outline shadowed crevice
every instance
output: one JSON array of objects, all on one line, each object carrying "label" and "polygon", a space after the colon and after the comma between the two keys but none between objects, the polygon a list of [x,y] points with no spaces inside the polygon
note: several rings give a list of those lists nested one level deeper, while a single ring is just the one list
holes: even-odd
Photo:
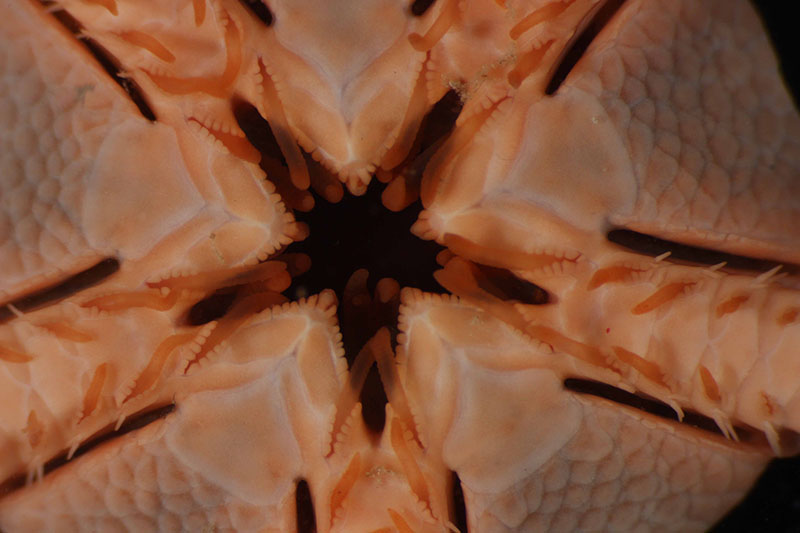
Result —
[{"label": "shadowed crevice", "polygon": [[452,515],[453,523],[460,533],[468,533],[468,525],[465,499],[462,486],[458,474],[452,470],[451,475],[452,494],[451,492]]},{"label": "shadowed crevice", "polygon": [[387,396],[376,364],[373,364],[368,372],[367,377],[361,390],[359,400],[362,405],[362,418],[367,428],[373,435],[380,436],[385,426],[386,418],[386,405],[388,402]]},{"label": "shadowed crevice", "polygon": [[606,0],[601,6],[597,8],[583,28],[579,28],[571,41],[566,45],[565,50],[562,54],[545,89],[545,95],[551,95],[555,94],[596,37],[602,31],[625,2],[625,0]]},{"label": "shadowed crevice", "polygon": [[289,132],[285,132],[262,116],[255,106],[241,97],[234,97],[231,103],[232,111],[237,122],[247,140],[260,154],[259,166],[265,173],[269,181],[274,185],[284,204],[289,210],[298,209],[307,211],[315,205],[310,191],[299,188],[292,178],[287,157],[291,157],[290,153],[284,154],[284,149],[291,151],[295,149],[287,145],[281,146],[278,138],[292,138],[290,142],[298,151],[305,162],[307,168],[310,157],[298,145]]},{"label": "shadowed crevice", "polygon": [[539,286],[516,276],[506,269],[488,266],[477,263],[473,263],[481,275],[476,277],[476,282],[480,288],[504,301],[517,301],[529,305],[541,305],[546,304],[550,301],[549,293]]},{"label": "shadowed crevice", "polygon": [[416,17],[420,17],[426,13],[432,6],[436,0],[415,0],[411,3],[410,12]]},{"label": "shadowed crevice", "polygon": [[274,15],[264,0],[239,0],[241,4],[265,25],[268,27],[272,26],[274,22]]},{"label": "shadowed crevice", "polygon": [[22,312],[29,312],[50,305],[54,304],[79,292],[97,284],[108,278],[119,270],[120,264],[116,258],[106,258],[91,267],[54,284],[6,303],[0,309],[0,323],[6,322],[16,316],[7,305],[10,305]]},{"label": "shadowed crevice", "polygon": [[[463,108],[464,102],[459,91],[452,88],[446,92],[420,120],[419,124],[411,123],[406,126],[410,129],[401,134],[402,141],[400,145],[408,150],[401,162],[397,160],[398,153],[384,159],[376,177],[381,181],[389,183],[382,196],[382,202],[390,211],[401,212],[418,200],[422,192],[422,183],[423,175],[430,162],[447,147],[447,141],[455,128],[457,120]],[[408,145],[411,133],[414,139]],[[457,85],[463,85],[462,80]],[[416,131],[411,131],[416,127]]]},{"label": "shadowed crevice", "polygon": [[[262,155],[273,159],[279,162],[281,166],[286,167],[286,161],[270,125],[268,121],[261,116],[256,107],[245,100],[240,98],[234,98],[232,102],[232,111],[237,122],[248,140]],[[262,169],[266,170],[262,164]]]},{"label": "shadowed crevice", "polygon": [[315,510],[312,496],[307,482],[304,478],[297,481],[295,493],[295,504],[297,533],[317,533]]},{"label": "shadowed crevice", "polygon": [[125,92],[144,118],[152,122],[157,120],[156,116],[138,84],[132,79],[123,74],[120,61],[94,40],[83,34],[83,27],[80,22],[64,9],[54,9],[55,3],[42,1],[40,3],[47,8],[51,16],[70,32],[75,38],[97,61],[103,69]]},{"label": "shadowed crevice", "polygon": [[634,252],[649,256],[656,257],[668,252],[671,254],[664,260],[672,262],[711,266],[724,262],[726,269],[740,270],[756,272],[765,272],[778,266],[782,266],[781,271],[791,274],[800,274],[800,266],[789,263],[783,263],[776,261],[733,254],[695,246],[687,245],[624,229],[615,229],[608,232],[607,239],[612,242]]},{"label": "shadowed crevice", "polygon": [[196,303],[190,308],[186,314],[185,321],[188,326],[200,326],[223,317],[230,309],[237,297],[237,292],[235,289],[225,288],[210,295]]},{"label": "shadowed crevice", "polygon": [[[720,436],[724,436],[714,420],[697,412],[684,410],[684,420],[679,420],[676,412],[672,407],[658,400],[634,394],[604,383],[590,380],[574,378],[569,378],[564,381],[564,388],[575,393],[589,395],[601,398],[642,411],[660,418],[677,422]],[[766,439],[761,431],[743,426],[733,426],[740,442],[750,444],[767,445]]]},{"label": "shadowed crevice", "polygon": [[[118,430],[114,431],[114,424],[110,424],[93,435],[77,448],[72,457],[68,459],[68,449],[64,451],[44,464],[42,472],[44,476],[88,453],[105,443],[119,438],[126,434],[143,428],[159,420],[164,419],[176,409],[176,405],[171,403],[166,405],[150,407],[127,417]],[[27,473],[19,473],[0,483],[0,497],[17,490],[24,488],[27,484]]]},{"label": "shadowed crevice", "polygon": [[422,120],[420,129],[416,136],[419,143],[419,149],[417,154],[424,152],[449,135],[455,127],[457,119],[463,109],[464,103],[461,97],[457,91],[451,88],[434,105]]}]

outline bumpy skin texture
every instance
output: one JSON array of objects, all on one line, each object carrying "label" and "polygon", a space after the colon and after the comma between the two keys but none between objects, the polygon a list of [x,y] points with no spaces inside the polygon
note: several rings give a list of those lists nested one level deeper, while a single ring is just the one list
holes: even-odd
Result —
[{"label": "bumpy skin texture", "polygon": [[[400,354],[409,400],[431,455],[459,474],[464,491],[471,531],[518,531],[701,530],[714,520],[720,506],[730,505],[738,499],[742,485],[749,484],[763,466],[763,452],[753,449],[739,449],[721,438],[711,439],[697,430],[685,430],[597,398],[560,393],[564,377],[585,372],[575,368],[575,362],[522,335],[485,311],[466,308],[457,300],[427,298],[412,290],[405,293],[402,324],[406,341]],[[426,397],[442,398],[434,407],[426,406]],[[480,434],[497,435],[496,439],[479,438],[473,427],[480,427]]]},{"label": "bumpy skin texture", "polygon": [[[626,251],[605,239],[610,228],[624,228],[715,250],[799,264],[800,260],[800,119],[781,84],[766,36],[749,4],[742,0],[627,0],[611,18],[554,94],[544,94],[557,63],[601,3],[591,0],[440,0],[418,18],[405,2],[268,2],[273,21],[262,21],[240,1],[61,0],[48,8],[67,11],[140,89],[156,119],[150,120],[47,9],[32,0],[7,0],[0,23],[0,303],[0,527],[4,531],[78,530],[293,531],[297,479],[308,481],[318,531],[447,531],[457,519],[451,472],[459,474],[469,531],[703,531],[737,502],[772,455],[793,453],[793,436],[800,430],[798,277],[679,264]],[[307,265],[282,249],[307,234],[291,212],[312,207],[309,186],[327,198],[363,193],[373,174],[388,183],[383,203],[397,210],[421,197],[424,209],[412,231],[447,246],[435,279],[453,295],[436,295],[382,284],[372,300],[363,287],[342,304],[367,301],[377,309],[400,299],[398,336],[380,327],[347,369],[331,291],[294,303],[281,294]],[[696,429],[565,387],[575,378],[611,385],[713,419],[724,435]],[[119,271],[97,285],[23,314],[13,304],[108,257],[119,260]],[[464,104],[451,135],[414,155],[424,116],[449,88],[457,90]],[[246,100],[269,122],[283,159],[252,148],[232,111]],[[386,424],[377,436],[363,421],[358,395],[374,362],[387,395]],[[92,436],[111,434],[127,420],[164,405],[175,405],[169,415],[71,458]],[[233,299],[224,315],[199,326],[186,319],[191,307],[217,290]],[[546,289],[548,304],[526,303],[523,282],[507,293],[481,264]],[[45,463],[63,454],[67,463],[42,476]]]},{"label": "bumpy skin texture", "polygon": [[[294,478],[327,476],[319,467],[328,442],[325,420],[342,384],[344,358],[335,343],[334,297],[328,292],[318,298],[265,311],[255,316],[214,355],[225,361],[159,384],[159,394],[182,405],[177,413],[136,433],[128,435],[75,464],[77,468],[3,500],[4,529],[21,531],[79,529],[98,531],[122,527],[140,530],[201,530],[211,524],[221,530],[288,530],[293,520]],[[240,453],[221,453],[247,445]],[[317,376],[309,376],[308,367],[314,367]]]},{"label": "bumpy skin texture", "polygon": [[86,51],[57,25],[41,36],[42,15],[26,3],[8,2],[9,17],[2,24],[6,44],[3,48],[3,213],[1,293],[7,301],[61,275],[78,271],[104,256],[124,258],[123,267],[132,274],[131,287],[147,277],[165,275],[171,270],[208,270],[262,259],[298,235],[291,219],[258,168],[215,146],[174,110],[164,110],[156,124],[144,119],[119,87],[95,63],[86,61]]},{"label": "bumpy skin texture", "polygon": [[686,6],[665,2],[629,10],[615,22],[620,28],[611,43],[598,42],[598,49],[576,73],[575,86],[596,96],[625,142],[640,190],[631,214],[612,218],[614,223],[647,232],[658,226],[659,235],[681,241],[710,243],[728,239],[727,249],[776,256],[785,261],[797,261],[798,236],[783,230],[797,225],[800,202],[797,175],[800,134],[795,107],[778,80],[762,30],[747,4],[712,3],[707,6]]}]

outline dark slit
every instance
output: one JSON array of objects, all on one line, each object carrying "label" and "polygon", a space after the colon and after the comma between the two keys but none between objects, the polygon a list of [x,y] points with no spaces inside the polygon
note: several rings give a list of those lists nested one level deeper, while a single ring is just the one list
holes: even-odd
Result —
[{"label": "dark slit", "polygon": [[420,130],[417,135],[419,143],[419,150],[415,156],[424,152],[440,140],[448,136],[455,127],[456,121],[462,109],[464,104],[457,91],[450,89],[431,109],[426,115],[421,123]]},{"label": "dark slit", "polygon": [[269,27],[274,23],[274,16],[272,12],[264,1],[265,0],[240,0],[240,3],[243,5],[264,24]]},{"label": "dark slit", "polygon": [[7,303],[0,307],[0,323],[10,320],[16,315],[6,306],[10,304],[22,312],[29,312],[64,299],[101,282],[118,271],[120,266],[119,261],[114,258],[106,258],[91,267],[55,284]]},{"label": "dark slit", "polygon": [[[287,164],[279,145],[272,131],[272,127],[267,120],[262,117],[255,106],[240,98],[235,98],[232,102],[232,111],[239,127],[241,128],[247,139],[262,155],[271,158],[280,162],[281,166],[286,167]],[[266,170],[262,164],[262,169]]]},{"label": "dark slit", "polygon": [[196,326],[203,325],[223,317],[228,311],[237,297],[237,291],[229,288],[226,288],[207,297],[194,304],[187,313],[185,321],[188,326]]},{"label": "dark slit", "polygon": [[[618,404],[625,405],[661,418],[679,422],[678,417],[674,409],[668,405],[652,398],[636,395],[607,384],[595,381],[575,378],[569,378],[564,381],[564,388],[573,392],[602,398]],[[723,435],[716,423],[713,419],[696,412],[684,410],[684,417],[681,423],[718,435]],[[752,443],[767,443],[760,431],[736,425],[735,430],[741,442]]]},{"label": "dark slit", "polygon": [[[121,62],[95,41],[82,35],[83,27],[80,23],[66,11],[61,9],[51,11],[51,15],[76,37],[75,38],[91,53],[101,66],[125,92],[136,106],[143,117],[152,122],[156,122],[156,117],[138,84],[130,78],[121,75]],[[46,7],[50,4],[42,2]]]},{"label": "dark slit", "polygon": [[800,273],[800,266],[770,260],[737,255],[689,245],[682,244],[629,230],[621,229],[616,229],[608,232],[607,239],[612,242],[637,253],[655,257],[670,252],[666,260],[673,262],[680,262],[704,265],[714,265],[725,262],[725,269],[743,270],[758,272],[765,272],[779,265],[783,266],[782,271],[794,274]]},{"label": "dark slit", "polygon": [[296,517],[297,533],[317,533],[316,523],[315,512],[312,498],[308,484],[305,479],[301,479],[297,482],[295,498],[296,506]]},{"label": "dark slit", "polygon": [[[163,406],[145,409],[128,417],[118,430],[114,432],[114,424],[105,427],[78,447],[71,459],[67,459],[68,450],[64,450],[62,453],[46,462],[43,468],[43,475],[46,476],[50,473],[107,442],[118,438],[126,434],[142,428],[152,423],[165,418],[175,410],[176,406],[172,403]],[[26,483],[26,473],[19,473],[0,483],[0,497],[25,487]]]},{"label": "dark slit", "polygon": [[549,295],[546,290],[528,281],[516,277],[513,273],[506,269],[488,266],[474,263],[481,275],[476,276],[476,282],[480,288],[505,301],[514,300],[530,305],[540,305],[548,303]]},{"label": "dark slit", "polygon": [[585,26],[577,31],[576,35],[566,47],[545,89],[545,94],[550,95],[555,94],[561,85],[584,54],[594,39],[609,22],[626,0],[606,0],[596,11]]},{"label": "dark slit", "polygon": [[465,500],[461,483],[458,475],[454,470],[451,477],[452,489],[452,499],[453,523],[459,531],[461,533],[468,533],[468,526]]},{"label": "dark slit", "polygon": [[385,411],[388,400],[376,364],[373,364],[369,371],[360,395],[360,401],[362,404],[362,417],[368,430],[377,435],[381,434],[385,425]]},{"label": "dark slit", "polygon": [[411,6],[410,11],[415,17],[419,17],[423,15],[433,5],[436,0],[414,0]]}]

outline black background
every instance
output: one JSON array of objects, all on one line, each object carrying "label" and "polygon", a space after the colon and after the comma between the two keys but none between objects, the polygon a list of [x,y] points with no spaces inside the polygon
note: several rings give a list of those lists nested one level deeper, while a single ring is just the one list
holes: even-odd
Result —
[{"label": "black background", "polygon": [[[800,458],[775,460],[745,500],[716,526],[711,532],[715,533],[752,532],[800,532]],[[753,0],[767,27],[779,56],[784,76],[793,93],[796,107],[800,94],[800,39],[798,33],[797,19],[793,17],[789,6],[799,5],[795,2],[776,0]],[[800,346],[797,354],[800,358]]]}]

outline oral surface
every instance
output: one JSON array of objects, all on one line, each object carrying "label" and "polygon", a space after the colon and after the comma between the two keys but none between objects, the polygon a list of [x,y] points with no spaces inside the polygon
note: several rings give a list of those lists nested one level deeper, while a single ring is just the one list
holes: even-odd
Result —
[{"label": "oral surface", "polygon": [[[769,39],[753,6],[742,0],[467,0],[339,2],[304,0],[19,0],[5,3],[0,50],[0,531],[164,531],[705,531],[742,499],[772,458],[796,455],[800,428],[800,116],[780,77]],[[800,519],[784,513],[787,531]]]}]

